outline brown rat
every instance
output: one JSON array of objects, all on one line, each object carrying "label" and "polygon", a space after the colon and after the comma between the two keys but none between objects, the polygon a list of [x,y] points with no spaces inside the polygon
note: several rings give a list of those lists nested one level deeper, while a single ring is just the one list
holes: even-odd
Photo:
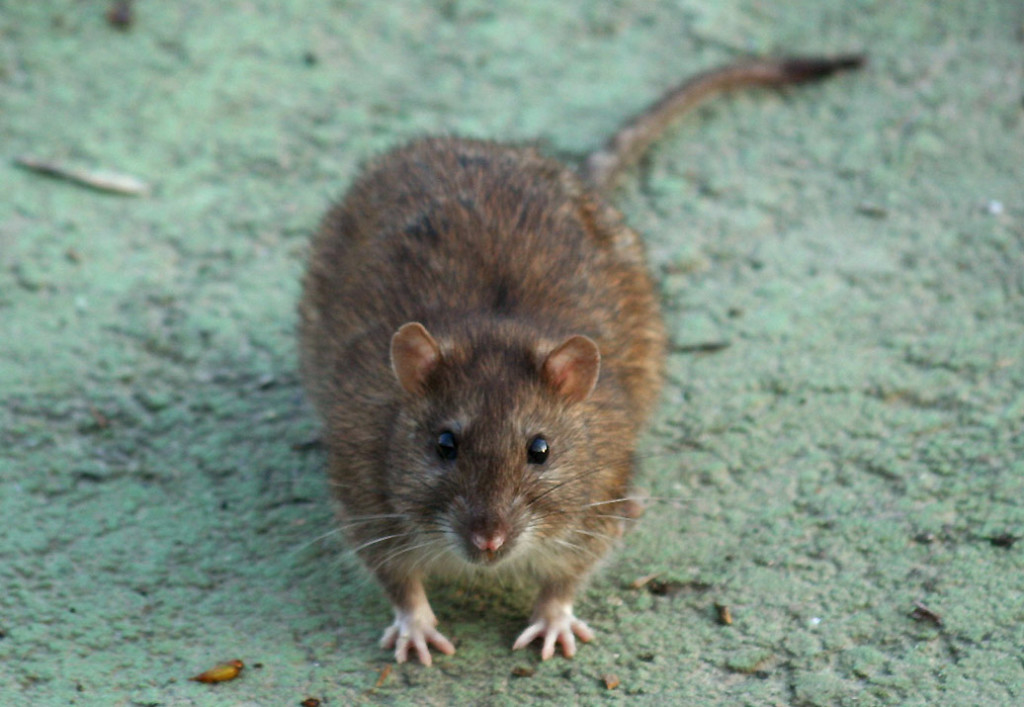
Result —
[{"label": "brown rat", "polygon": [[439,631],[422,583],[428,575],[521,577],[540,586],[533,617],[512,648],[543,638],[542,659],[552,656],[558,643],[567,657],[575,653],[575,638],[590,641],[593,632],[572,613],[574,594],[620,534],[626,516],[638,436],[658,399],[667,339],[641,241],[604,198],[617,176],[683,111],[711,94],[744,85],[777,85],[817,79],[861,64],[861,57],[755,61],[706,72],[680,86],[618,132],[576,172],[527,148],[447,137],[421,139],[387,153],[368,165],[341,202],[329,211],[313,241],[300,309],[300,359],[305,388],[324,422],[331,483],[343,526],[357,553],[385,589],[396,615],[381,641],[403,662],[411,646],[422,663],[431,664],[429,645],[449,655],[455,648]]}]

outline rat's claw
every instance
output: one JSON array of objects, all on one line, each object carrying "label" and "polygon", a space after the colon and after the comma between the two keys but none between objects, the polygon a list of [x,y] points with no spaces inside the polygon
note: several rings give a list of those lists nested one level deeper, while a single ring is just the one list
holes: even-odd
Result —
[{"label": "rat's claw", "polygon": [[394,648],[396,662],[403,663],[407,661],[410,647],[414,649],[417,657],[424,666],[432,665],[432,658],[428,646],[432,645],[443,654],[452,655],[455,651],[454,645],[435,628],[437,621],[428,605],[425,611],[421,608],[417,610],[409,611],[396,610],[395,622],[385,632],[380,643],[382,648],[389,649]]},{"label": "rat's claw", "polygon": [[561,645],[564,656],[570,658],[576,654],[576,637],[587,643],[595,636],[586,623],[576,618],[573,613],[571,604],[551,602],[535,611],[533,621],[519,636],[513,646],[513,650],[524,648],[537,638],[543,636],[543,645],[541,651],[541,660],[546,660],[554,656],[556,643]]}]

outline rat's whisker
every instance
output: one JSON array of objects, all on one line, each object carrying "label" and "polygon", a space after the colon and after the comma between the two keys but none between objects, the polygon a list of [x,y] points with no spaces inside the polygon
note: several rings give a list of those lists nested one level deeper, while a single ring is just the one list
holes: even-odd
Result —
[{"label": "rat's whisker", "polygon": [[637,517],[625,516],[621,515],[609,514],[596,514],[590,517],[604,518],[626,522],[639,522],[641,519]]},{"label": "rat's whisker", "polygon": [[297,554],[318,543],[328,538],[342,534],[343,530],[342,528],[334,528],[332,529],[320,534],[309,540],[302,543],[290,551],[291,554]]},{"label": "rat's whisker", "polygon": [[[375,572],[387,565],[392,563],[403,555],[410,553],[414,553],[437,544],[437,538],[428,538],[427,540],[417,543],[396,548],[375,562],[370,567],[371,571]],[[413,568],[422,560],[421,555],[416,555],[413,560]]]},{"label": "rat's whisker", "polygon": [[383,514],[363,516],[356,516],[347,518],[333,528],[301,544],[290,552],[295,553],[299,553],[305,550],[309,547],[333,536],[343,535],[346,530],[359,526],[368,524],[378,520],[397,519],[402,519],[406,517],[405,514],[394,513],[392,514]]},{"label": "rat's whisker", "polygon": [[600,506],[631,501],[637,501],[641,499],[633,497],[622,497],[604,501],[593,502],[579,506],[582,509]]},{"label": "rat's whisker", "polygon": [[530,500],[535,503],[550,494],[568,485],[585,479],[592,475],[606,470],[601,467],[595,467],[595,468],[582,472],[549,487],[537,496]]},{"label": "rat's whisker", "polygon": [[393,539],[411,536],[415,534],[414,530],[405,532],[392,534],[379,537],[363,543],[355,548],[351,549],[351,552],[355,554],[373,545]]},{"label": "rat's whisker", "polygon": [[609,541],[613,541],[617,539],[617,536],[612,536],[605,533],[599,533],[585,530],[578,528],[570,528],[569,531],[570,532],[590,537],[601,540]]}]

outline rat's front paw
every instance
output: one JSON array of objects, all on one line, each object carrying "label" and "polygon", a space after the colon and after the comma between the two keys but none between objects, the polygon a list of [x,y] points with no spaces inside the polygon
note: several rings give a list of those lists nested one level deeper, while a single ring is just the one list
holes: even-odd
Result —
[{"label": "rat's front paw", "polygon": [[576,651],[575,637],[586,643],[593,639],[593,632],[585,623],[574,616],[571,603],[551,601],[537,607],[534,613],[531,624],[522,632],[513,645],[513,651],[523,648],[537,638],[543,636],[543,646],[541,652],[542,661],[554,656],[556,642],[561,644],[565,657],[570,658],[574,656]]},{"label": "rat's front paw", "polygon": [[422,665],[429,666],[433,663],[428,645],[432,645],[443,654],[452,655],[455,651],[454,645],[436,629],[437,619],[428,605],[410,611],[396,610],[396,617],[394,622],[385,632],[381,640],[381,646],[386,649],[394,648],[396,661],[401,664],[407,660],[410,646],[414,648]]}]

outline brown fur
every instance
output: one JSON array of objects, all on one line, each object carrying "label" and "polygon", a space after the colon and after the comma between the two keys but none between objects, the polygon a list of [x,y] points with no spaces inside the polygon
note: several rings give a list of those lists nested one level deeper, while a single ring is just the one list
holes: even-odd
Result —
[{"label": "brown fur", "polygon": [[[401,513],[406,517],[354,524],[350,533],[357,544],[410,529],[434,529],[431,513],[462,497],[484,508],[509,502],[514,490],[539,501],[531,512],[543,519],[541,535],[564,534],[570,524],[596,534],[570,538],[577,551],[550,548],[570,575],[582,575],[617,533],[615,504],[580,510],[583,505],[626,496],[637,434],[657,398],[666,338],[639,237],[623,225],[620,215],[587,190],[573,172],[529,150],[455,139],[426,139],[392,152],[370,166],[339,206],[331,210],[314,242],[300,311],[301,361],[304,383],[326,424],[331,477],[348,517]],[[549,351],[572,334],[586,334],[601,351],[600,383],[588,400],[570,405],[542,382],[538,366]],[[407,321],[420,321],[439,340],[445,362],[434,374],[425,397],[411,395],[400,388],[386,358],[392,333]],[[397,554],[395,563],[378,560],[422,539],[415,535],[371,545],[362,554],[386,587],[421,558],[413,552]],[[437,476],[433,444],[437,432],[454,423],[466,429],[458,476]],[[533,434],[548,437],[553,452],[544,474],[524,473],[524,451]],[[521,524],[528,508],[520,508],[515,520]]]},{"label": "brown fur", "polygon": [[[658,399],[667,339],[641,241],[590,183],[603,190],[679,108],[691,105],[686,89],[707,94],[716,74],[707,74],[666,97],[589,162],[584,177],[530,149],[456,138],[423,138],[371,162],[340,204],[331,209],[314,239],[300,307],[300,358],[304,385],[324,422],[332,485],[351,542],[388,592],[398,614],[426,605],[419,579],[433,572],[505,573],[532,577],[541,588],[536,617],[571,602],[578,585],[619,535],[634,467],[637,437]],[[820,76],[851,64],[848,58],[795,64],[790,80],[806,80],[809,66]],[[446,463],[434,447],[442,431],[454,432],[459,441],[458,458]],[[550,455],[543,465],[528,463],[527,448],[538,434],[550,444]],[[731,68],[718,74],[720,89],[742,84],[747,73]],[[762,83],[780,82],[777,71],[766,71]],[[423,325],[395,334],[410,321]],[[749,71],[764,70],[763,63],[746,65]]]}]

